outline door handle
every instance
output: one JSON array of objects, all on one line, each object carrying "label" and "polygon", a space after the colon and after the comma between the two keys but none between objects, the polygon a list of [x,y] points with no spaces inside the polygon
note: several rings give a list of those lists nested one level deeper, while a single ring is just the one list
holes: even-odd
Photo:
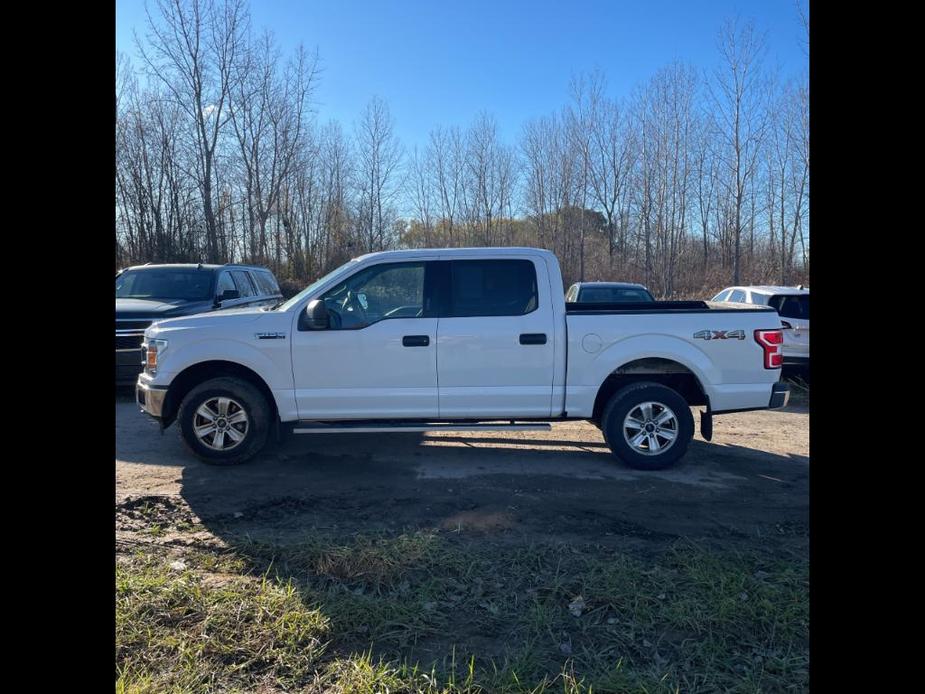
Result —
[{"label": "door handle", "polygon": [[402,341],[403,346],[409,347],[424,346],[428,346],[430,341],[428,335],[409,335],[407,336],[403,336]]},{"label": "door handle", "polygon": [[546,334],[542,333],[525,333],[520,335],[519,340],[521,345],[539,345],[546,344],[547,340]]}]

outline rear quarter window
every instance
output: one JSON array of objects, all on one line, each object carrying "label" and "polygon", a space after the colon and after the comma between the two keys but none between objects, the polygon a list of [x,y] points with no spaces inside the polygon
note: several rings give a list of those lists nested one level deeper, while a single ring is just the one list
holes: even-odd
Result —
[{"label": "rear quarter window", "polygon": [[252,277],[256,282],[260,293],[264,295],[276,295],[281,293],[275,278],[270,272],[261,270],[252,272]]}]

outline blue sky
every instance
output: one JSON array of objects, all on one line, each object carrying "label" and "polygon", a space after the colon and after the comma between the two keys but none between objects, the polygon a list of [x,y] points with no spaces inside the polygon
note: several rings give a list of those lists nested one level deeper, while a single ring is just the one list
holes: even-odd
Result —
[{"label": "blue sky", "polygon": [[[726,17],[753,19],[758,29],[767,33],[767,62],[786,76],[802,73],[808,61],[800,42],[802,28],[795,0],[653,0],[633,2],[598,0],[389,1],[353,0],[251,0],[252,25],[272,30],[284,51],[301,44],[318,50],[324,70],[315,97],[317,114],[322,120],[337,119],[349,130],[371,96],[378,95],[388,102],[396,123],[396,133],[406,146],[425,143],[430,129],[439,124],[467,126],[482,109],[496,116],[501,136],[510,143],[517,138],[526,119],[552,112],[566,103],[570,76],[599,67],[607,74],[609,94],[621,97],[675,58],[708,70],[717,63],[716,33]],[[136,60],[132,30],[144,31],[144,0],[116,0],[116,48]]]}]

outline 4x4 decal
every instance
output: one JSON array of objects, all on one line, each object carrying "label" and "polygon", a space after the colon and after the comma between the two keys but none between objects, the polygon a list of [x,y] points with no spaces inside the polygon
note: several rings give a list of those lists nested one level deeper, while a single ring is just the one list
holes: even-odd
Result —
[{"label": "4x4 decal", "polygon": [[710,340],[713,339],[737,339],[742,340],[746,339],[745,331],[740,329],[729,331],[715,330],[702,330],[693,334],[693,338],[698,339]]}]

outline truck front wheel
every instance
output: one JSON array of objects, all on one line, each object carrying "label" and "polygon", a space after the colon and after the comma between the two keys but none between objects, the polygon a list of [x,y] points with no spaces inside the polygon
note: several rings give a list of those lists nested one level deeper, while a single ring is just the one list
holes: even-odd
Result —
[{"label": "truck front wheel", "polygon": [[614,457],[635,469],[654,470],[667,468],[684,455],[693,436],[694,422],[687,401],[672,389],[654,382],[640,382],[629,385],[613,395],[604,410],[602,417],[602,431]]},{"label": "truck front wheel", "polygon": [[233,465],[246,462],[265,446],[270,428],[270,407],[262,393],[252,384],[244,380],[232,377],[220,377],[205,381],[189,391],[180,405],[178,419],[181,436],[188,448],[204,462],[217,465]]}]

